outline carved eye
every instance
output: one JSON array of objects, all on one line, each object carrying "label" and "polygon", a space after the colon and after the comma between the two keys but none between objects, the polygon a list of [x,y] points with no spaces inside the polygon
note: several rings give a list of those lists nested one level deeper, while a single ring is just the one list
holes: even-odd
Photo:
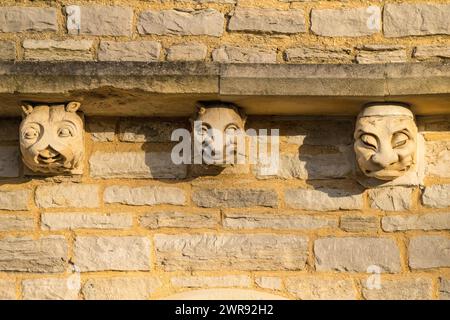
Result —
[{"label": "carved eye", "polygon": [[408,142],[409,138],[409,136],[402,132],[398,132],[394,134],[392,140],[392,144],[393,148],[397,148],[403,146]]},{"label": "carved eye", "polygon": [[73,136],[71,129],[67,127],[63,127],[59,129],[57,135],[58,133],[58,137],[65,138]]},{"label": "carved eye", "polygon": [[32,140],[36,139],[39,135],[39,131],[37,129],[33,128],[30,127],[25,130],[23,135],[24,139],[28,140]]},{"label": "carved eye", "polygon": [[362,134],[360,138],[363,143],[367,146],[371,148],[376,150],[378,146],[377,140],[374,136],[367,134]]},{"label": "carved eye", "polygon": [[236,125],[232,124],[228,126],[225,131],[226,135],[235,135],[237,133],[238,129],[238,127]]}]

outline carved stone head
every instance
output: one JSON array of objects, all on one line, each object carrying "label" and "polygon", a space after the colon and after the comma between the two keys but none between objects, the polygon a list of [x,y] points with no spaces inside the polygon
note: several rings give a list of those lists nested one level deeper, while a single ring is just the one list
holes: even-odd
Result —
[{"label": "carved stone head", "polygon": [[56,105],[54,106],[42,105],[35,106],[27,105],[22,106],[23,112],[23,120],[20,127],[20,147],[24,163],[30,169],[35,172],[57,174],[81,174],[82,170],[84,153],[84,129],[83,120],[77,113],[81,103],[72,102],[65,105]]},{"label": "carved stone head", "polygon": [[354,138],[354,147],[356,154],[357,161],[362,172],[367,176],[383,180],[393,180],[408,173],[416,163],[417,141],[418,130],[415,122],[413,113],[406,106],[391,104],[379,104],[365,107],[357,117]]},{"label": "carved stone head", "polygon": [[239,152],[238,147],[238,140],[244,136],[246,118],[242,111],[232,104],[219,103],[214,105],[204,106],[199,106],[196,115],[193,120],[194,128],[194,138],[198,140],[202,147],[203,155],[203,162],[210,165],[223,166],[236,163],[236,156]]}]

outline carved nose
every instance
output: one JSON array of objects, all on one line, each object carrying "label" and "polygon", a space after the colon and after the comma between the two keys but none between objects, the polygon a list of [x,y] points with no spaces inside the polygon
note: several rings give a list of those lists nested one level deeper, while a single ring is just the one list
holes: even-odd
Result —
[{"label": "carved nose", "polygon": [[372,157],[372,161],[376,164],[383,168],[389,167],[399,161],[398,156],[392,149],[390,150],[385,150],[376,154]]}]

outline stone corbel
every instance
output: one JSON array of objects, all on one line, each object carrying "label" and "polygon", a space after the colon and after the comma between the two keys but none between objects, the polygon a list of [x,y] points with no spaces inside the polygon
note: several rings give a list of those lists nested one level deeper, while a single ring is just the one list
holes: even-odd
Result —
[{"label": "stone corbel", "polygon": [[22,106],[23,118],[20,128],[20,148],[23,161],[26,166],[31,172],[50,175],[77,175],[83,173],[83,161],[85,152],[84,137],[84,121],[82,116],[78,111],[80,107],[80,103],[76,102],[71,102],[66,104],[50,105],[40,104],[36,105],[26,104]]}]

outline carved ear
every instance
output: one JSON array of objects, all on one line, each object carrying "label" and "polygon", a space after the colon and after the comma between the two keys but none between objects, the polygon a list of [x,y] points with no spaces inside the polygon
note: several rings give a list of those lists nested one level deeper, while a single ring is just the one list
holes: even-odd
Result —
[{"label": "carved ear", "polygon": [[33,108],[34,109],[32,105],[28,104],[24,104],[21,106],[22,112],[22,114],[24,118],[26,117],[33,112]]},{"label": "carved ear", "polygon": [[65,108],[66,111],[69,112],[75,113],[80,108],[81,104],[82,103],[76,102],[71,102],[67,104]]},{"label": "carved ear", "polygon": [[238,112],[242,119],[244,125],[245,125],[247,118],[247,116],[245,112],[242,108],[238,108]]},{"label": "carved ear", "polygon": [[202,105],[198,103],[197,105],[196,103],[196,113],[189,118],[189,121],[192,123],[197,120],[198,116],[202,115],[206,112],[206,108]]}]

